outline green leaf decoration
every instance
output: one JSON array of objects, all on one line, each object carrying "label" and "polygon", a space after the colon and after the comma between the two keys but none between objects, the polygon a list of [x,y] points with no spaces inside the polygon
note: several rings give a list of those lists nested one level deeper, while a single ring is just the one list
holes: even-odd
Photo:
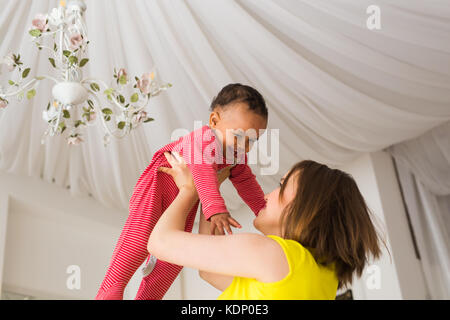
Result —
[{"label": "green leaf decoration", "polygon": [[38,37],[42,35],[40,34],[42,34],[40,30],[36,29],[32,29],[34,30],[30,30],[29,33],[30,35],[34,37]]},{"label": "green leaf decoration", "polygon": [[71,65],[79,63],[78,62],[78,58],[75,56],[70,56],[69,58],[69,62]]},{"label": "green leaf decoration", "polygon": [[108,108],[104,108],[103,110],[102,108],[102,112],[107,115],[109,115],[113,114],[113,111],[112,110]]},{"label": "green leaf decoration", "polygon": [[127,83],[127,79],[125,75],[122,75],[121,77],[120,75],[119,82],[121,85],[125,85]]},{"label": "green leaf decoration", "polygon": [[77,120],[75,124],[75,128],[76,128],[81,125],[85,125],[85,123],[83,121],[79,120]]},{"label": "green leaf decoration", "polygon": [[143,122],[145,123],[150,122],[155,120],[153,118],[149,118],[144,121]]},{"label": "green leaf decoration", "polygon": [[33,98],[36,94],[36,90],[34,89],[30,90],[27,92],[27,99],[29,99]]},{"label": "green leaf decoration", "polygon": [[69,57],[71,55],[71,51],[67,50],[63,50],[63,55],[67,57]]},{"label": "green leaf decoration", "polygon": [[51,103],[49,102],[46,109],[48,111],[51,105]]},{"label": "green leaf decoration", "polygon": [[49,58],[49,60],[53,67],[56,68],[55,60],[53,58]]},{"label": "green leaf decoration", "polygon": [[108,115],[106,116],[105,117],[105,121],[110,121],[111,119],[112,118]]},{"label": "green leaf decoration", "polygon": [[11,80],[8,81],[8,82],[11,86],[15,84],[15,82]]},{"label": "green leaf decoration", "polygon": [[61,134],[65,131],[67,127],[66,128],[65,122],[61,122],[59,123],[59,127],[61,130]]},{"label": "green leaf decoration", "polygon": [[111,95],[113,93],[114,89],[112,88],[110,88],[104,91],[105,96],[106,95]]},{"label": "green leaf decoration", "polygon": [[70,112],[67,110],[63,110],[63,117],[68,119],[69,117],[70,119]]},{"label": "green leaf decoration", "polygon": [[22,78],[26,78],[28,75],[30,71],[30,68],[28,68],[24,70],[22,74]]},{"label": "green leaf decoration", "polygon": [[80,67],[84,67],[87,63],[87,62],[90,60],[86,58],[81,60],[79,65]]},{"label": "green leaf decoration", "polygon": [[131,102],[133,103],[138,101],[139,99],[139,97],[137,93],[134,93],[131,97]]},{"label": "green leaf decoration", "polygon": [[[90,108],[94,108],[94,102],[93,104],[92,100],[87,100],[87,102],[90,107]],[[90,110],[85,110],[87,112]]]},{"label": "green leaf decoration", "polygon": [[119,129],[123,129],[124,128],[126,123],[123,121],[122,121],[118,123],[118,127]]},{"label": "green leaf decoration", "polygon": [[124,102],[125,104],[125,99],[122,95],[118,95],[120,96],[117,98],[119,98],[119,102],[123,104]]},{"label": "green leaf decoration", "polygon": [[100,91],[100,88],[98,84],[96,83],[91,83],[90,87],[91,87],[92,90],[96,92]]}]

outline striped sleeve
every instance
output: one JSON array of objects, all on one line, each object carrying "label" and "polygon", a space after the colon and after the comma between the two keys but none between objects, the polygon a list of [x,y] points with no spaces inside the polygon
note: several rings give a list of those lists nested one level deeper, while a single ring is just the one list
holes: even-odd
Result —
[{"label": "striped sleeve", "polygon": [[231,171],[230,180],[236,189],[239,195],[250,208],[254,213],[257,216],[260,210],[264,208],[266,204],[265,196],[263,191],[256,179],[256,176],[252,172],[250,167],[246,164],[237,164]]},{"label": "striped sleeve", "polygon": [[195,186],[199,195],[199,199],[202,205],[202,210],[207,220],[212,216],[216,214],[221,213],[228,212],[223,198],[220,193],[218,180],[217,176],[217,172],[214,167],[214,165],[204,164],[188,164],[192,174]]},{"label": "striped sleeve", "polygon": [[221,195],[217,175],[217,165],[214,160],[214,158],[207,157],[207,147],[216,142],[213,133],[207,125],[198,130],[193,132],[183,140],[183,155],[192,174],[194,182],[202,207],[203,212],[207,220],[214,215],[220,213],[228,212],[223,198]]}]

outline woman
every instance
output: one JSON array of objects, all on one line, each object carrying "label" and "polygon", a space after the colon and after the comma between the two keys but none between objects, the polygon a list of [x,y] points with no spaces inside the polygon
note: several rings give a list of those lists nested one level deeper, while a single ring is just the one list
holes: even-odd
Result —
[{"label": "woman", "polygon": [[[245,233],[224,235],[208,235],[208,223],[201,214],[199,234],[184,232],[186,216],[198,196],[189,170],[180,156],[164,153],[172,168],[158,168],[162,173],[171,175],[179,189],[176,199],[163,214],[152,232],[148,245],[148,251],[159,259],[180,265],[198,269],[201,277],[222,292],[218,299],[335,299],[337,289],[351,284],[353,274],[361,275],[370,255],[377,259],[380,255],[379,238],[370,217],[370,213],[352,177],[339,170],[334,170],[313,161],[303,161],[298,163],[281,179],[280,186],[266,196],[267,206],[260,211],[253,224],[262,234]],[[229,174],[229,170],[221,173],[218,181],[223,182]]]}]

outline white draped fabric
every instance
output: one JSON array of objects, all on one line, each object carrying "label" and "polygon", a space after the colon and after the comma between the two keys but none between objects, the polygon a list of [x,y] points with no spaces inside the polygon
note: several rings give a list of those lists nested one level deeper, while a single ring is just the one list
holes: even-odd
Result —
[{"label": "white draped fabric", "polygon": [[[373,1],[357,0],[241,0],[187,0],[158,1],[87,0],[86,17],[90,40],[89,55],[90,61],[85,68],[85,76],[109,80],[114,68],[126,67],[129,74],[139,75],[155,66],[162,79],[173,84],[173,88],[151,102],[148,115],[157,120],[145,125],[123,140],[113,142],[106,149],[103,145],[101,129],[95,128],[84,132],[85,144],[71,148],[61,136],[48,140],[45,146],[39,142],[46,126],[41,114],[49,101],[52,82],[43,82],[33,100],[19,103],[11,99],[11,104],[0,112],[0,169],[14,173],[40,177],[64,187],[69,186],[73,196],[90,194],[103,204],[127,209],[133,187],[155,150],[169,142],[173,129],[180,128],[193,129],[195,120],[208,121],[208,107],[213,97],[225,85],[231,82],[251,84],[265,96],[269,109],[269,129],[279,129],[279,149],[280,159],[278,175],[258,176],[265,190],[269,191],[281,175],[300,159],[311,159],[330,164],[342,164],[365,152],[375,151],[418,136],[450,119],[450,8],[448,1],[398,0]],[[0,0],[0,56],[19,51],[24,63],[32,68],[31,76],[52,73],[45,51],[39,52],[29,41],[28,28],[36,13],[45,13],[58,5],[58,0]],[[381,30],[369,30],[366,25],[368,5],[378,5],[381,10]],[[242,204],[232,189],[226,186],[225,197],[231,210]],[[0,84],[7,85],[7,73],[0,74]]]},{"label": "white draped fabric", "polygon": [[434,299],[450,299],[450,121],[417,138],[392,146],[388,150],[395,159],[398,168],[399,178],[419,252],[430,297]]}]

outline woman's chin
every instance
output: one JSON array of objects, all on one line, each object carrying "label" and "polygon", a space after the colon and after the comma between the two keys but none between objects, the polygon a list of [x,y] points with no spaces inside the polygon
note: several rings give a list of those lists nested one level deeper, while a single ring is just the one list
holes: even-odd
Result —
[{"label": "woman's chin", "polygon": [[261,232],[262,232],[260,228],[259,217],[257,217],[253,220],[253,224],[254,228]]}]

